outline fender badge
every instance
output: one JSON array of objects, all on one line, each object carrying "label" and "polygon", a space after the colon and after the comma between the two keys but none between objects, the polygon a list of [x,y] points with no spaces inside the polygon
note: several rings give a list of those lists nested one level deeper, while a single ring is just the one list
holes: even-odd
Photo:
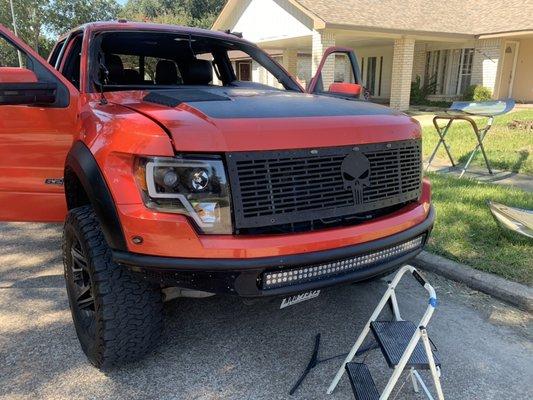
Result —
[{"label": "fender badge", "polygon": [[45,179],[45,184],[48,185],[52,185],[63,186],[64,183],[63,178],[49,178]]}]

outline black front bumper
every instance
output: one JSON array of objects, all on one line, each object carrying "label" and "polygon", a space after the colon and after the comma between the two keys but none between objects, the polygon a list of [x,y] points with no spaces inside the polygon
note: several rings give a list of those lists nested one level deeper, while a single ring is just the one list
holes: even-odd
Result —
[{"label": "black front bumper", "polygon": [[[392,271],[417,255],[426,243],[434,222],[435,212],[431,207],[428,217],[422,223],[405,231],[380,239],[356,245],[322,251],[282,256],[242,259],[220,259],[178,258],[150,256],[121,251],[113,251],[114,261],[129,268],[134,272],[139,274],[145,279],[165,285],[220,294],[225,293],[235,294],[244,297],[256,297],[284,295],[317,289],[342,283],[362,281]],[[289,284],[279,287],[263,289],[263,276],[265,272],[273,272],[328,263],[339,260],[344,260],[363,255],[370,255],[406,242],[423,235],[422,245],[396,257],[391,257],[383,261],[355,270],[309,281]]]}]

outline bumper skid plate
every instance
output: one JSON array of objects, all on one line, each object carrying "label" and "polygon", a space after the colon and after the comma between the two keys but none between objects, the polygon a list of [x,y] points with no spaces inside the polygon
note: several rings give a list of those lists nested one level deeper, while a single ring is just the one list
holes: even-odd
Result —
[{"label": "bumper skid plate", "polygon": [[241,259],[216,259],[178,258],[151,256],[119,251],[113,251],[114,260],[146,279],[165,286],[173,286],[219,294],[227,293],[247,297],[283,296],[315,290],[339,284],[366,280],[391,272],[414,257],[423,249],[433,225],[435,213],[432,207],[425,221],[405,231],[373,241],[346,247],[314,252],[272,257]]}]

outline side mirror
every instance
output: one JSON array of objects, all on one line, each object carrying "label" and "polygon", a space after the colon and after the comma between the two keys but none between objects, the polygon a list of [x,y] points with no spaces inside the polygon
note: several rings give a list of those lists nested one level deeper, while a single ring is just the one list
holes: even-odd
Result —
[{"label": "side mirror", "polygon": [[29,105],[52,104],[56,102],[57,83],[38,82],[37,77],[34,72],[25,68],[4,67],[0,67],[0,105]]},{"label": "side mirror", "polygon": [[356,97],[360,96],[362,90],[362,86],[358,84],[354,83],[335,82],[331,84],[329,88],[329,92],[341,95]]}]

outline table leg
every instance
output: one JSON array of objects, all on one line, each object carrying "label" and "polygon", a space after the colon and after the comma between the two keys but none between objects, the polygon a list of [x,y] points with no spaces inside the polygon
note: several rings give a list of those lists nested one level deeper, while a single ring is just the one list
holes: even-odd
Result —
[{"label": "table leg", "polygon": [[477,126],[475,122],[469,118],[465,120],[471,123],[477,139],[478,143],[470,155],[468,160],[461,172],[460,179],[464,174],[472,161],[478,149],[481,149],[489,174],[493,176],[493,172],[490,166],[490,164],[483,145],[483,141],[492,126],[493,121],[494,117],[490,117],[486,127],[480,131]]},{"label": "table leg", "polygon": [[428,170],[441,144],[443,145],[449,158],[453,167],[455,164],[448,147],[445,141],[445,137],[454,119],[450,119],[446,125],[443,130],[437,123],[438,117],[434,117],[433,123],[437,132],[439,136],[439,141],[431,155],[429,159],[426,167],[426,171]]}]

